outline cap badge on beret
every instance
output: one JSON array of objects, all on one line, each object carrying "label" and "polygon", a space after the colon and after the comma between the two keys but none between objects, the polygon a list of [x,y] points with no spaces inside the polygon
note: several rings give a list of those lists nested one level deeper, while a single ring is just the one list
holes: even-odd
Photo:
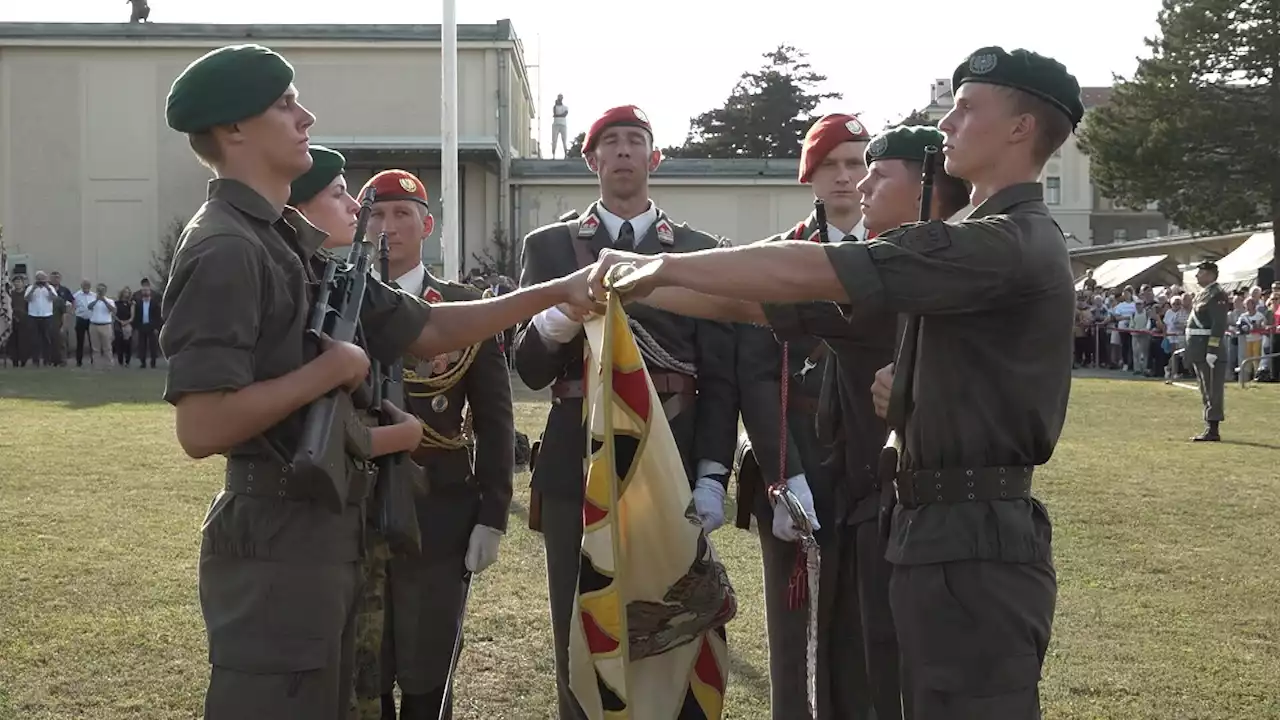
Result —
[{"label": "cap badge on beret", "polygon": [[846,130],[847,129],[851,135],[861,135],[864,131],[862,124],[856,119],[851,119],[845,123]]},{"label": "cap badge on beret", "polygon": [[416,183],[411,178],[400,178],[399,181],[400,186],[407,192],[414,193],[417,189]]},{"label": "cap badge on beret", "polygon": [[984,53],[973,56],[970,60],[969,65],[969,71],[974,74],[981,75],[991,72],[997,66],[997,55],[994,53]]},{"label": "cap badge on beret", "polygon": [[873,140],[867,149],[867,153],[873,157],[877,157],[883,154],[888,149],[888,137],[881,135]]},{"label": "cap badge on beret", "polygon": [[649,122],[647,117],[643,111],[638,108],[633,108],[633,112],[636,119],[640,121],[647,124]]}]

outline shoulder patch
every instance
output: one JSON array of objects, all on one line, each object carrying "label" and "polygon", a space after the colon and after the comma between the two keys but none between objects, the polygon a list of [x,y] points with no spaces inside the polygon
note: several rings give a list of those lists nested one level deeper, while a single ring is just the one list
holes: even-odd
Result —
[{"label": "shoulder patch", "polygon": [[903,248],[919,254],[926,254],[945,249],[951,244],[950,235],[947,230],[944,222],[919,222],[903,226],[899,231],[892,233],[894,241]]}]

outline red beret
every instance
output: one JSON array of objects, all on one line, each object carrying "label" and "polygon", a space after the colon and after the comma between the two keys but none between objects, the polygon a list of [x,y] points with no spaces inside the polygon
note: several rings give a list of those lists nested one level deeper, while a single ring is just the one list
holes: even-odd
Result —
[{"label": "red beret", "polygon": [[583,153],[591,152],[599,139],[606,129],[616,126],[630,126],[644,129],[652,139],[653,133],[646,114],[635,105],[626,105],[607,110],[589,128],[584,138]]},{"label": "red beret", "polygon": [[389,201],[408,200],[417,202],[429,209],[428,197],[425,186],[420,179],[411,173],[403,170],[393,169],[380,172],[372,177],[364,186],[356,197],[358,201],[369,187],[373,187],[375,191],[375,203]]},{"label": "red beret", "polygon": [[799,167],[799,183],[808,183],[817,167],[834,148],[843,142],[856,141],[869,141],[871,137],[862,123],[856,116],[847,114],[830,114],[817,121],[809,130],[804,140]]}]

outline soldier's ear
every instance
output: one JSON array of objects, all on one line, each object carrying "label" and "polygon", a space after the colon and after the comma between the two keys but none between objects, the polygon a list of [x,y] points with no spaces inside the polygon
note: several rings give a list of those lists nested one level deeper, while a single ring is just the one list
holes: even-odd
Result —
[{"label": "soldier's ear", "polygon": [[430,212],[427,212],[423,224],[423,236],[425,237],[430,236],[433,231],[435,223],[434,218]]},{"label": "soldier's ear", "polygon": [[593,173],[598,173],[598,168],[594,151],[590,152],[584,153],[583,157],[589,169]]},{"label": "soldier's ear", "polygon": [[660,165],[663,158],[660,150],[659,149],[652,150],[650,155],[648,171],[652,173],[656,171]]}]

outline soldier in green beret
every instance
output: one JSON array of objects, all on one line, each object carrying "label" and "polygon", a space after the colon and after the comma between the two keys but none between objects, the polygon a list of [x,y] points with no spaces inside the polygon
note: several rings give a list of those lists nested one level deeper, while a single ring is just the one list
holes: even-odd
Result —
[{"label": "soldier in green beret", "polygon": [[[328,237],[287,204],[294,182],[314,167],[307,134],[315,119],[299,102],[292,67],[281,55],[257,44],[220,47],[191,63],[173,83],[165,109],[169,127],[185,134],[198,159],[214,173],[207,200],[182,232],[164,298],[160,344],[169,364],[164,398],[175,406],[177,440],[190,457],[226,456],[225,489],[216,496],[204,521],[199,572],[200,597],[212,668],[204,709],[205,720],[260,718],[309,720],[345,718],[350,706],[353,620],[360,574],[360,529],[368,483],[352,483],[348,507],[337,513],[314,501],[314,492],[291,468],[307,405],[324,394],[351,390],[365,382],[371,356],[388,365],[408,352],[427,357],[468,347],[550,306],[586,298],[586,271],[483,301],[436,307],[371,279],[360,318],[369,349],[327,339],[316,348],[303,333],[312,303],[309,293],[326,260],[318,251]],[[414,419],[352,443],[348,458],[352,477],[372,477],[374,455],[416,449],[423,430]]]},{"label": "soldier in green beret", "polygon": [[292,182],[288,204],[296,208],[309,222],[329,236],[322,247],[333,248],[351,245],[357,222],[356,218],[359,205],[349,193],[345,177],[345,158],[340,152],[318,145],[310,145],[312,165],[308,171]]},{"label": "soldier in green beret", "polygon": [[891,230],[866,243],[787,242],[655,257],[608,250],[593,272],[592,296],[604,297],[604,280],[619,262],[629,263],[634,274],[625,289],[653,306],[691,316],[771,324],[779,332],[809,332],[807,306],[788,304],[819,299],[837,303],[856,333],[886,310],[904,314],[920,331],[903,339],[895,382],[887,415],[904,444],[894,483],[897,495],[886,558],[894,565],[889,598],[916,720],[1027,720],[1040,717],[1038,685],[1057,600],[1048,512],[1031,493],[1033,469],[1049,460],[1063,427],[1070,387],[1075,293],[1065,239],[1044,202],[1040,176],[1048,159],[1068,138],[1084,114],[1078,82],[1060,63],[1031,51],[984,47],[968,56],[952,74],[957,103],[940,122],[946,173],[971,182],[973,211],[964,221],[915,223]]},{"label": "soldier in green beret", "polygon": [[[364,528],[364,555],[361,562],[360,593],[355,619],[353,669],[350,692],[351,702],[347,720],[380,720],[386,714],[394,720],[395,712],[394,700],[388,705],[380,695],[382,671],[381,661],[386,615],[388,564],[392,556],[391,546],[379,527],[376,503],[368,503]],[[349,193],[345,177],[345,158],[340,152],[318,145],[311,145],[312,168],[292,183],[289,205],[296,207],[306,219],[328,235],[323,247],[333,248],[352,244],[357,222],[358,204]],[[366,424],[377,426],[377,418],[364,412]],[[422,426],[417,418],[404,412],[403,420]]]}]

